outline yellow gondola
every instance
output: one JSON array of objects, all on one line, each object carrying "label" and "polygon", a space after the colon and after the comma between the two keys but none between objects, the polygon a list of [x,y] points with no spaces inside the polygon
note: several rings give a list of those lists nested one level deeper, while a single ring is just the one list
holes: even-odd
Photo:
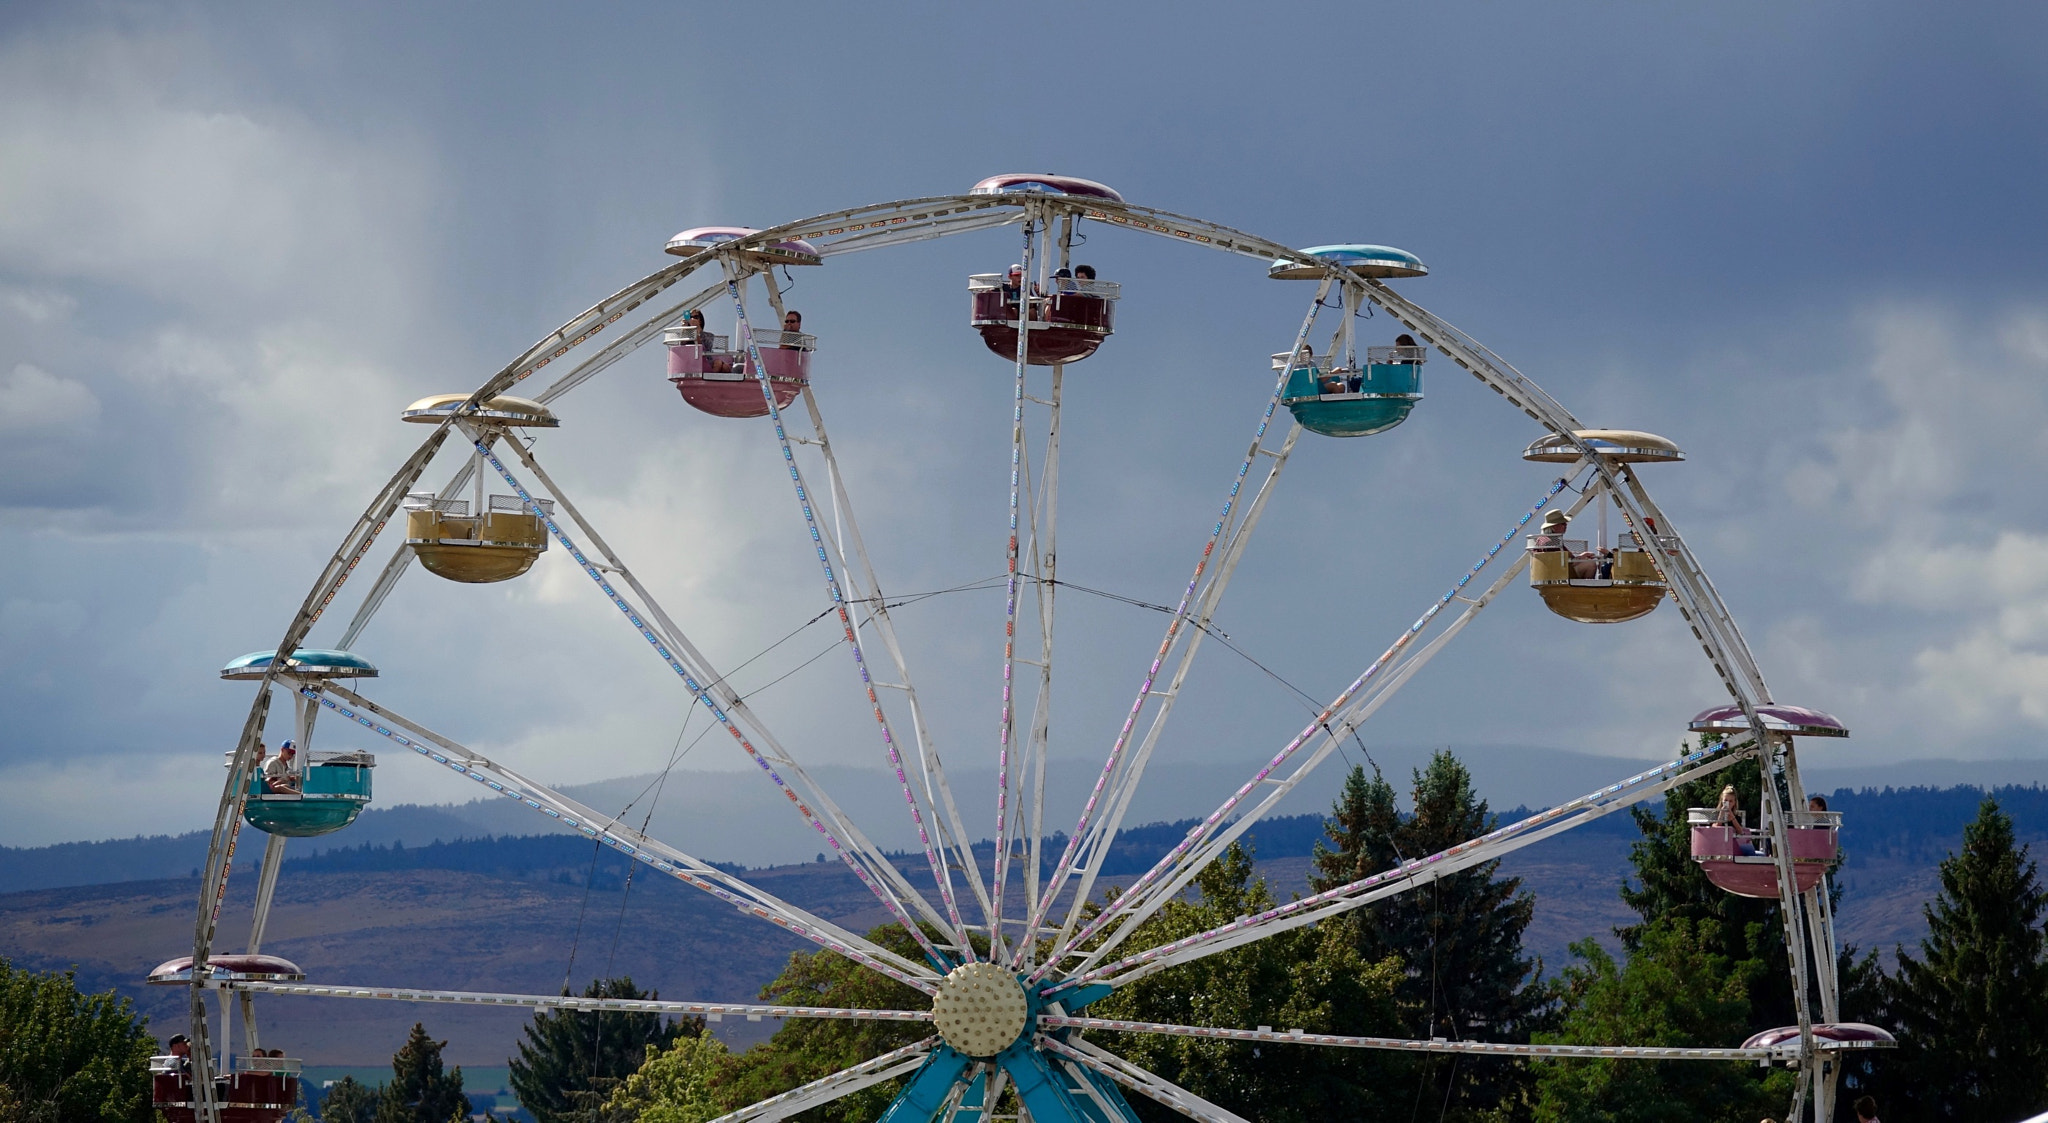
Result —
[{"label": "yellow gondola", "polygon": [[[407,542],[426,570],[446,579],[466,583],[492,583],[524,575],[547,548],[549,533],[542,517],[516,496],[482,494],[480,464],[476,466],[477,493],[469,500],[418,493],[407,497]],[[401,417],[408,422],[437,423],[454,412],[480,430],[514,427],[556,427],[560,422],[545,406],[527,399],[501,395],[463,411],[469,394],[442,394],[422,399],[407,407]],[[543,512],[552,515],[552,503],[538,499]]]},{"label": "yellow gondola", "polygon": [[[1636,532],[1625,532],[1611,542],[1607,535],[1606,496],[1598,500],[1598,545],[1568,536],[1568,525],[1561,510],[1548,512],[1540,532],[1528,538],[1531,583],[1551,611],[1572,621],[1587,623],[1616,623],[1641,618],[1659,606],[1669,589],[1650,551],[1656,547]],[[1616,463],[1682,462],[1684,455],[1673,442],[1653,434],[1626,430],[1582,430],[1573,434],[1597,455]],[[1572,441],[1553,433],[1531,444],[1523,453],[1524,460],[1546,463],[1576,463],[1582,457]]]}]

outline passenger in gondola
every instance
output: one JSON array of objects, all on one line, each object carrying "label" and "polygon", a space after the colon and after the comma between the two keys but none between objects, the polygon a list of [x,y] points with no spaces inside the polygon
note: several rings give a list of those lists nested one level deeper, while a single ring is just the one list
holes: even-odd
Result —
[{"label": "passenger in gondola", "polygon": [[[1529,550],[1566,550],[1564,537],[1568,530],[1568,518],[1561,510],[1553,509],[1545,513],[1540,533],[1532,538]],[[1600,577],[1600,556],[1591,550],[1569,554],[1569,577],[1574,580],[1593,579]]]},{"label": "passenger in gondola", "polygon": [[1074,268],[1074,275],[1077,280],[1092,281],[1097,280],[1097,273],[1094,266],[1083,264]]},{"label": "passenger in gondola", "polygon": [[[1322,373],[1319,379],[1319,392],[1324,395],[1345,394],[1350,387],[1345,375],[1333,369]],[[1313,366],[1313,354],[1304,344],[1304,349],[1309,365]]]},{"label": "passenger in gondola", "polygon": [[1736,853],[1741,856],[1756,856],[1759,852],[1751,842],[1742,826],[1736,788],[1732,784],[1724,786],[1716,806],[1715,825],[1726,825],[1734,828],[1734,834]]},{"label": "passenger in gondola", "polygon": [[1717,802],[1714,821],[1716,825],[1740,826],[1740,811],[1736,788],[1731,784],[1724,786]]},{"label": "passenger in gondola", "polygon": [[1406,333],[1398,334],[1393,344],[1398,347],[1416,347],[1418,344],[1414,337]]},{"label": "passenger in gondola", "polygon": [[1015,307],[1019,302],[1023,286],[1023,269],[1021,264],[1014,264],[1009,267],[1001,287],[1006,304]]},{"label": "passenger in gondola", "polygon": [[266,790],[272,794],[298,794],[299,788],[296,773],[296,749],[294,741],[286,740],[281,747],[278,756],[265,765],[263,772]]},{"label": "passenger in gondola", "polygon": [[1826,812],[1828,809],[1827,800],[1822,796],[1817,794],[1809,797],[1808,804],[1808,810],[1812,812]]},{"label": "passenger in gondola", "polygon": [[701,356],[702,368],[705,372],[730,371],[730,359],[713,351],[715,338],[709,330],[706,318],[701,309],[693,309],[685,314],[681,325],[691,333],[682,342],[697,345]]},{"label": "passenger in gondola", "polygon": [[802,318],[800,312],[793,310],[789,310],[784,313],[782,329],[784,334],[780,347],[784,349],[797,349],[797,342],[790,337],[802,332]]}]

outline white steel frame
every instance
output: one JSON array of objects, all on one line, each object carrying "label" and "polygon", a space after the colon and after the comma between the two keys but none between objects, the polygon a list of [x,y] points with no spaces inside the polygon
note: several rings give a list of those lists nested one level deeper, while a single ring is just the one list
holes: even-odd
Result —
[{"label": "white steel frame", "polygon": [[[1832,916],[1825,885],[1799,895],[1791,874],[1785,809],[1806,799],[1790,738],[1765,730],[1755,711],[1770,692],[1725,604],[1688,545],[1628,466],[1603,459],[1576,435],[1582,425],[1549,394],[1475,340],[1385,285],[1229,227],[1132,204],[1072,195],[934,196],[833,212],[728,241],[666,266],[583,312],[500,370],[427,434],[344,537],[285,631],[243,725],[217,812],[193,931],[195,963],[214,950],[251,767],[275,687],[292,691],[302,748],[323,708],[746,912],[929,994],[953,966],[984,954],[1015,970],[1042,1006],[1028,1035],[1043,1064],[1106,1120],[1124,1117],[1110,1081],[1209,1123],[1243,1123],[1238,1117],[1085,1041],[1088,1029],[1332,1046],[1493,1055],[1779,1062],[1801,1070],[1791,1117],[1831,1118],[1836,1068],[1813,1033],[1807,990],[1817,988],[1823,1021],[1839,1017]],[[1752,731],[1425,858],[1160,947],[1114,955],[1133,932],[1272,808],[1522,573],[1520,550],[1477,596],[1464,591],[1564,484],[1554,488],[1256,774],[1112,904],[1083,921],[1105,860],[1231,580],[1302,430],[1271,428],[1287,374],[1281,369],[1193,570],[1065,849],[1040,879],[1053,667],[1062,367],[1052,366],[1039,390],[1027,358],[1030,316],[1022,315],[1015,359],[995,859],[986,881],[923,710],[815,394],[800,391],[807,432],[794,431],[762,375],[767,410],[826,588],[938,892],[931,902],[806,772],[550,477],[518,434],[467,412],[588,345],[589,351],[536,397],[549,404],[724,294],[751,362],[763,371],[746,295],[764,267],[751,251],[788,238],[809,239],[824,257],[1018,224],[1027,281],[1046,289],[1052,262],[1067,266],[1077,224],[1112,226],[1257,259],[1308,262],[1324,272],[1288,354],[1305,344],[1333,291],[1344,314],[1326,353],[1352,353],[1354,314],[1370,301],[1579,453],[1590,479],[1570,513],[1604,492],[1651,551],[1676,604]],[[1801,1037],[1780,1049],[1672,1049],[1403,1040],[1106,1021],[1066,1007],[1159,971],[1356,908],[1487,861],[1753,756],[1765,769],[1763,824],[1773,835]],[[473,448],[440,495],[480,485],[483,467],[494,469],[797,812],[920,945],[924,961],[909,960],[577,802],[345,687],[286,665],[453,430]],[[930,1021],[930,1011],[837,1010],[727,1003],[633,1001],[302,983],[215,982],[196,969],[190,993],[194,1085],[202,1120],[218,1123],[212,1068],[228,1042],[209,1038],[206,990],[236,993],[251,1048],[258,1041],[253,996],[270,993],[583,1010]],[[948,1047],[933,1037],[726,1117],[718,1123],[765,1123],[918,1069]],[[974,1062],[944,1096],[946,1121],[993,1112],[1005,1070]],[[352,646],[411,563],[402,542],[366,591],[338,646]],[[283,854],[283,839],[268,839],[248,949],[260,948]],[[1017,664],[1037,668],[1027,727],[1018,737]],[[796,449],[815,448],[830,511],[821,511]],[[656,298],[707,267],[719,278],[682,300]],[[1026,405],[1045,407],[1044,436],[1034,467]],[[1019,915],[1008,915],[1011,862],[1024,863]],[[896,731],[906,718],[917,767],[906,767]],[[779,323],[783,308],[771,273],[764,286]],[[537,486],[529,486],[499,453],[504,448]]]}]

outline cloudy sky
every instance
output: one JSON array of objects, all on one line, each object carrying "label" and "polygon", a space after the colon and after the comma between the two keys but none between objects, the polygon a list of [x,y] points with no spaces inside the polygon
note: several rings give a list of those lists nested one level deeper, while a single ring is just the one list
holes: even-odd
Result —
[{"label": "cloudy sky", "polygon": [[[358,5],[319,10],[207,5],[12,4],[0,17],[0,845],[201,827],[249,697],[214,674],[230,656],[273,645],[339,535],[422,432],[396,417],[417,396],[470,388],[571,315],[660,263],[668,235],[699,223],[769,224],[861,203],[957,191],[999,170],[1054,170],[1108,181],[1133,201],[1216,220],[1295,245],[1374,240],[1414,250],[1433,270],[1402,291],[1503,353],[1591,424],[1652,429],[1681,443],[1691,460],[1645,471],[1741,620],[1778,698],[1835,711],[1857,731],[1826,762],[2048,758],[2048,254],[2045,17],[2035,5],[1431,6],[1427,13],[1354,5],[921,7]],[[1292,337],[1309,289],[1265,280],[1256,263],[1095,229],[1084,254],[1126,289],[1116,338],[1068,376],[1062,576],[1144,601],[1170,601],[1184,582],[1271,385],[1264,357]],[[1515,456],[1536,431],[1441,359],[1411,422],[1370,440],[1305,439],[1218,622],[1243,651],[1310,695],[1341,688],[1538,497],[1551,474]],[[838,260],[797,274],[788,298],[822,339],[816,385],[889,590],[945,589],[1002,571],[1009,374],[966,327],[963,277],[1015,259],[1011,229]],[[374,696],[556,783],[650,772],[700,732],[675,681],[558,549],[519,582],[463,587],[414,572],[355,646],[385,669]],[[696,415],[674,397],[650,348],[570,395],[536,452],[715,661],[739,665],[811,618],[826,600],[767,426]],[[1673,611],[1611,628],[1567,624],[1516,590],[1377,716],[1366,743],[1538,746],[1654,757],[1720,692]],[[953,757],[983,761],[994,747],[1001,596],[974,591],[919,602],[899,614],[938,737]],[[1078,593],[1062,600],[1054,754],[1077,762],[1106,748],[1163,624],[1155,613]],[[777,681],[831,644],[819,623],[734,678],[804,760],[874,765],[880,751],[841,651]],[[1212,644],[1161,760],[1260,761],[1302,723],[1301,702],[1255,666]],[[450,799],[464,789],[393,750],[378,778],[381,801]],[[683,767],[739,768],[732,744],[706,738]],[[311,642],[333,642],[366,581],[355,581]]]}]

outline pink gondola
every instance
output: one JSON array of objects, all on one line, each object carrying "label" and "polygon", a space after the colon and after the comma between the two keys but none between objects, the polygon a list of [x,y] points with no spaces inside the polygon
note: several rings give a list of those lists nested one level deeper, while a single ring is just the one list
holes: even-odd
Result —
[{"label": "pink gondola", "polygon": [[[1688,811],[1692,857],[1715,885],[1735,895],[1776,900],[1779,896],[1778,864],[1770,852],[1771,839],[1769,833],[1747,829],[1741,822],[1717,822],[1717,808],[1693,808]],[[1800,811],[1791,813],[1788,832],[1795,885],[1802,892],[1819,884],[1838,855],[1839,812]]]},{"label": "pink gondola", "polygon": [[[729,338],[688,328],[674,328],[665,333],[670,381],[676,386],[685,401],[698,410],[722,417],[745,418],[765,416],[769,411],[758,373],[746,348],[732,348]],[[756,331],[755,338],[777,409],[786,408],[809,383],[810,363],[816,337],[800,332]]]}]

